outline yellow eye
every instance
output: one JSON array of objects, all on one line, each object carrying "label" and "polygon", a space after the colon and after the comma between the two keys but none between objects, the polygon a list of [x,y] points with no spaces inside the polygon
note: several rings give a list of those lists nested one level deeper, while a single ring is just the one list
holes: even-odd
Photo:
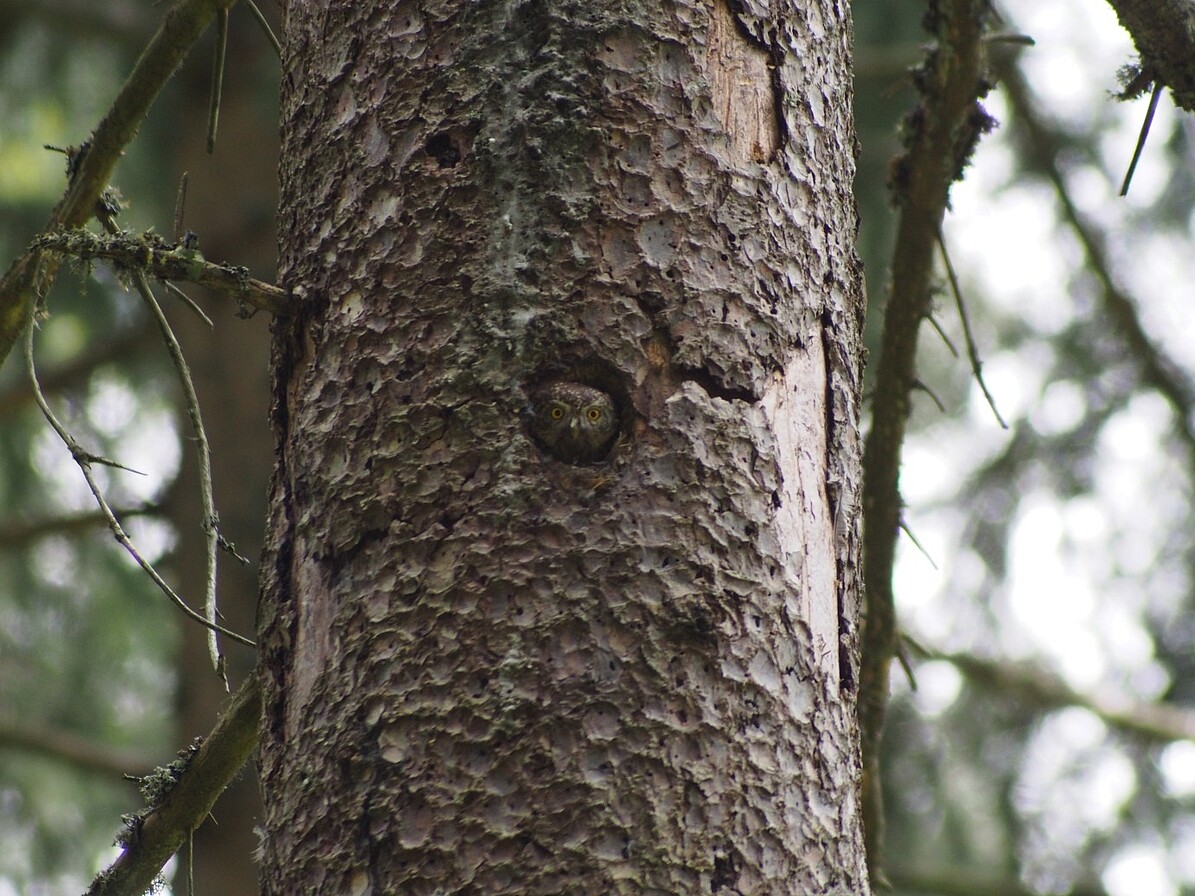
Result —
[{"label": "yellow eye", "polygon": [[599,408],[593,407],[587,410],[587,417],[592,422],[596,422],[602,418],[602,412]]},{"label": "yellow eye", "polygon": [[565,414],[564,408],[558,405],[552,407],[549,412],[550,418],[554,420],[559,420],[563,418]]}]

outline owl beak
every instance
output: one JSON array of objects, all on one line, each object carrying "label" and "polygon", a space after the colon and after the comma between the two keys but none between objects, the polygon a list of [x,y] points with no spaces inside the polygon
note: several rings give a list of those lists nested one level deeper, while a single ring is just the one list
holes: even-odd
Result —
[{"label": "owl beak", "polygon": [[570,422],[570,426],[569,427],[571,432],[575,433],[579,430],[580,420],[574,417]]}]

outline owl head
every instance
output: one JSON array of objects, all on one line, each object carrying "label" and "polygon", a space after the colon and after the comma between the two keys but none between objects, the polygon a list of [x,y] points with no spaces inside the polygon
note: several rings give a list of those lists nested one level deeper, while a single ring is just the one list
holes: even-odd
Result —
[{"label": "owl head", "polygon": [[530,408],[529,425],[532,436],[542,449],[557,459],[574,464],[590,463],[601,460],[608,452],[616,437],[619,429],[617,406],[609,394],[599,389],[578,383],[558,382],[546,386],[535,394]]}]

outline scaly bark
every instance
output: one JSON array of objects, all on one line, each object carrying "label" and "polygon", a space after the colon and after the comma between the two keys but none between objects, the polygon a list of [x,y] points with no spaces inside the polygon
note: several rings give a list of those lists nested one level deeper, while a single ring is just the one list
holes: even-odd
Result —
[{"label": "scaly bark", "polygon": [[[855,255],[848,13],[844,1],[802,2],[773,15],[764,6],[683,1],[644,5],[532,2],[290,5],[283,94],[282,283],[303,299],[302,312],[276,324],[274,421],[279,442],[263,588],[264,726],[260,762],[266,804],[263,876],[266,893],[868,893],[857,799],[855,584],[860,271]],[[605,390],[620,408],[621,436],[603,462],[573,466],[543,454],[526,432],[526,405],[540,386],[559,379]]]}]

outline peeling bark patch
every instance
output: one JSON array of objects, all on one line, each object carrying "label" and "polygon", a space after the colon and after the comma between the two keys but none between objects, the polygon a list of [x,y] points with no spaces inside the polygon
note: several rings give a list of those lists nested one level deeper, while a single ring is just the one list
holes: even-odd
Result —
[{"label": "peeling bark patch", "polygon": [[714,110],[728,138],[731,160],[741,163],[753,162],[763,164],[771,162],[780,146],[780,131],[776,116],[776,103],[768,53],[752,44],[742,35],[730,9],[724,0],[715,0],[710,22],[706,62],[713,98]]},{"label": "peeling bark patch", "polygon": [[781,490],[773,491],[771,502],[776,511],[776,522],[786,552],[800,552],[800,560],[789,563],[802,569],[801,581],[796,583],[800,594],[800,618],[811,630],[815,662],[822,668],[827,680],[839,685],[839,609],[837,605],[837,570],[834,550],[832,514],[822,474],[828,435],[822,394],[801,387],[801,383],[825,381],[826,360],[818,342],[805,340],[819,350],[796,353],[783,373],[776,372],[760,403],[775,436],[780,465],[789,474]]}]

